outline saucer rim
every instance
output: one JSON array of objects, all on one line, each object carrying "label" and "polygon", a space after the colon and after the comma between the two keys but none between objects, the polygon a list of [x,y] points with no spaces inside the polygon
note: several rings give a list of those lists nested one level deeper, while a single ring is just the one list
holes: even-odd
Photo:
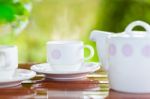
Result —
[{"label": "saucer rim", "polygon": [[[5,83],[12,83],[10,82],[14,83],[12,82],[18,82],[18,83],[24,80],[27,80],[32,78],[36,76],[36,72],[32,70],[24,69],[18,68],[18,70],[17,68],[13,77],[11,78],[13,79],[5,80],[0,81],[0,84]],[[26,77],[20,77],[17,75],[14,75],[16,74],[20,72],[21,71],[29,71],[30,73],[30,75]],[[22,72],[22,74],[23,74],[23,73]],[[17,79],[17,77],[18,77],[18,78]]]},{"label": "saucer rim", "polygon": [[[94,69],[91,70],[92,69],[90,69],[86,71],[82,71],[78,70],[79,71],[64,72],[57,72],[59,71],[55,72],[50,72],[42,70],[37,70],[34,68],[37,68],[37,66],[42,65],[46,65],[49,63],[45,63],[35,64],[30,67],[31,70],[36,72],[39,73],[44,74],[48,74],[61,75],[61,74],[66,75],[64,74],[68,75],[79,74],[91,73],[95,71],[96,71],[101,68],[101,63],[95,62],[84,62],[84,64],[89,64],[94,63],[92,65],[95,65],[94,68],[93,67],[93,66],[90,67]],[[52,71],[52,70],[51,69],[51,71]]]}]

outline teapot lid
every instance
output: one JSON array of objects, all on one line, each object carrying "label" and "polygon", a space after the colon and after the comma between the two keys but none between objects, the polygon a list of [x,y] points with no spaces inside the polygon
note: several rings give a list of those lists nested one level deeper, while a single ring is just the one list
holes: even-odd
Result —
[{"label": "teapot lid", "polygon": [[[148,23],[141,21],[136,21],[132,22],[126,27],[124,32],[118,34],[114,34],[110,36],[113,37],[122,37],[126,38],[133,37],[141,37],[139,38],[144,37],[146,37],[144,38],[150,37],[150,25]],[[137,26],[139,26],[143,27],[146,31],[133,31],[133,28]]]}]

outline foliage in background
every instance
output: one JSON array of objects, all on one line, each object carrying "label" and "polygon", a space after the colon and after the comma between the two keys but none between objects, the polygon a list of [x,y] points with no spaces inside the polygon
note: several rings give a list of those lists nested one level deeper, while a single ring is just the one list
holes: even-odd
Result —
[{"label": "foliage in background", "polygon": [[31,6],[30,7],[31,3],[30,0],[0,0],[0,31],[1,35],[4,34],[14,33],[18,34],[19,33],[24,29],[28,22],[29,14],[30,16]]},{"label": "foliage in background", "polygon": [[[50,40],[63,40],[76,39],[83,40],[86,44],[90,44],[94,46],[95,47],[96,46],[94,42],[90,41],[89,38],[90,33],[93,29],[97,29],[105,31],[118,32],[122,32],[127,25],[131,22],[135,20],[142,20],[150,23],[150,0],[32,0],[33,7],[29,24],[25,30],[19,35],[15,37],[10,34],[1,39],[1,44],[14,44],[18,45],[19,51],[19,58],[20,62],[42,62],[46,61],[46,42]],[[16,15],[18,16],[22,16],[22,12],[25,16],[29,15],[28,11],[21,7],[19,6],[23,4],[20,4],[17,6],[10,5],[11,10],[5,11],[10,13],[5,15],[5,16],[1,15],[0,16],[1,19],[6,18],[5,21],[8,22],[14,22],[13,20],[17,19]],[[30,0],[0,0],[0,2],[12,1],[20,1],[27,2]],[[90,61],[98,61],[97,53],[94,58]],[[7,18],[6,16],[11,16],[11,18]],[[87,56],[88,52],[89,51],[85,51]],[[0,24],[4,21],[0,20]],[[18,11],[14,10],[18,8]],[[2,3],[1,2],[0,7],[4,6],[1,6]],[[15,16],[12,14],[16,13]],[[5,9],[7,8],[7,7],[2,8]],[[1,7],[0,10],[2,10],[2,9]],[[12,7],[17,7],[15,8]]]},{"label": "foliage in background", "polygon": [[101,5],[99,8],[100,13],[97,19],[97,23],[95,24],[95,28],[98,29],[104,30],[105,31],[120,32],[124,31],[125,27],[131,22],[137,20],[142,20],[147,22],[150,23],[150,0],[102,0]]},{"label": "foliage in background", "polygon": [[[21,61],[30,62],[45,62],[46,60],[46,42],[50,40],[81,40],[87,36],[87,34],[91,29],[94,25],[96,21],[97,11],[98,13],[99,0],[34,0],[32,4],[33,4],[31,16],[29,25],[27,27],[19,36],[16,40],[17,45],[19,46],[20,52],[20,59]],[[86,40],[89,40],[89,37],[87,37]],[[86,54],[87,55],[88,54],[88,50]],[[24,52],[22,54],[21,50],[22,51]]]},{"label": "foliage in background", "polygon": [[0,21],[1,25],[2,23],[6,23],[10,22],[9,23],[14,21],[18,18],[16,17],[23,16],[29,16],[29,12],[26,8],[24,4],[25,3],[30,1],[28,0],[0,0],[0,13],[1,11],[0,16]]},{"label": "foliage in background", "polygon": [[[22,43],[26,41],[20,42],[18,42],[17,39],[19,39],[17,38],[22,39],[24,38],[20,38],[19,34],[24,29],[28,23],[28,21],[30,16],[31,8],[31,0],[0,0],[0,44],[3,45],[18,45],[18,44],[23,46]],[[25,51],[24,49],[20,49],[20,46],[19,48],[19,57],[23,55],[21,54],[20,53],[20,52],[25,54],[27,54],[23,52]],[[20,61],[20,58],[19,59]]]}]

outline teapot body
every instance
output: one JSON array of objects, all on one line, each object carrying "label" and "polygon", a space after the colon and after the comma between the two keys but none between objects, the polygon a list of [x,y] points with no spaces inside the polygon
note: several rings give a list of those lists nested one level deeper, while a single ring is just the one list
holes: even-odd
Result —
[{"label": "teapot body", "polygon": [[[106,69],[108,73],[108,76],[110,84],[110,88],[118,91],[134,93],[150,93],[150,45],[150,25],[144,22],[140,21],[135,21],[128,25],[124,32],[117,34],[106,33],[104,36],[105,32],[99,31],[93,32],[91,35],[91,39],[95,41],[97,47],[99,59],[101,60],[103,66],[108,68],[106,68]],[[144,32],[136,31],[132,31],[132,29],[136,26],[141,26],[145,28],[147,30]]]},{"label": "teapot body", "polygon": [[109,77],[110,85],[111,88],[119,91],[130,92],[150,92],[150,78],[149,80],[150,74],[150,39],[148,38],[112,38],[108,40],[108,53],[109,55],[108,60],[109,66],[108,73]]}]

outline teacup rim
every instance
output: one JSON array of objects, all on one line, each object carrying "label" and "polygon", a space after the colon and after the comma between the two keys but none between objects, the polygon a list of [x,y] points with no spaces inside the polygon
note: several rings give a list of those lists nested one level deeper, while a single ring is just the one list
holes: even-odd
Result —
[{"label": "teacup rim", "polygon": [[17,46],[15,45],[0,45],[0,49],[6,49],[13,48],[17,48]]},{"label": "teacup rim", "polygon": [[51,40],[53,41],[49,41],[48,40],[47,45],[52,44],[58,45],[67,44],[83,44],[83,41],[79,40]]}]

